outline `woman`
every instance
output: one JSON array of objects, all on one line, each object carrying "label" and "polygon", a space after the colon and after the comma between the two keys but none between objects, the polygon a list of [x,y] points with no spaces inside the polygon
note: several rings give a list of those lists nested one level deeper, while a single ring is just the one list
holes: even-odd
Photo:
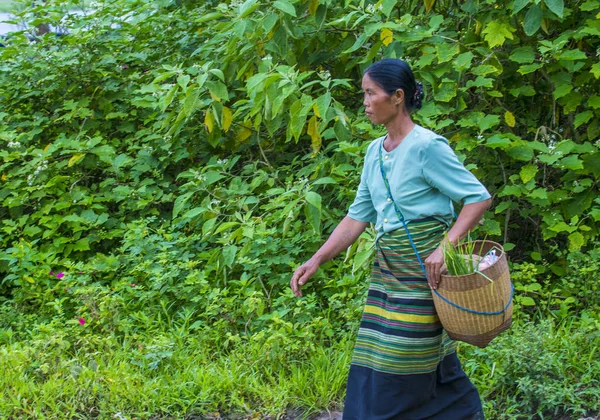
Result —
[{"label": "woman", "polygon": [[[421,107],[423,95],[422,86],[416,83],[410,67],[402,60],[385,59],[372,65],[365,71],[362,82],[365,111],[372,124],[385,124],[387,135],[374,141],[369,145],[356,197],[347,214],[321,248],[293,274],[290,285],[295,295],[302,296],[301,289],[322,263],[331,259],[351,245],[371,222],[377,230],[376,248],[377,253],[348,379],[344,416],[345,420],[430,419],[458,420],[463,419],[484,419],[479,393],[463,372],[456,354],[456,344],[450,340],[440,324],[433,303],[431,290],[437,287],[443,262],[442,248],[447,240],[455,244],[476,226],[491,202],[490,195],[482,185],[459,161],[444,138],[413,123],[410,113]],[[460,202],[464,205],[452,228],[447,231],[454,215],[452,201]],[[416,247],[423,264],[419,262],[412,244]],[[405,218],[410,238],[400,218]]]}]

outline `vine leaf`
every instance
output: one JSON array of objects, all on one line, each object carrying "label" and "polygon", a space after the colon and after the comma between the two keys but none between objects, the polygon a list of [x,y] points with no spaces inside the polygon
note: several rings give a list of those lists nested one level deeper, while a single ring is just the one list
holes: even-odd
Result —
[{"label": "vine leaf", "polygon": [[531,36],[537,32],[541,25],[542,19],[542,9],[535,3],[528,11],[525,17],[524,26],[525,33],[529,36]]}]

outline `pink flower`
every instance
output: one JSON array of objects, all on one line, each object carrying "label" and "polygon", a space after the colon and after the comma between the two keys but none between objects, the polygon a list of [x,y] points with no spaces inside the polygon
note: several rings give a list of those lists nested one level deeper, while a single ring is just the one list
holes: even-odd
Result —
[{"label": "pink flower", "polygon": [[83,274],[83,272],[81,271],[79,271],[78,274]]},{"label": "pink flower", "polygon": [[64,273],[62,272],[58,272],[60,273],[56,274],[56,278],[60,279],[64,277]]},{"label": "pink flower", "polygon": [[127,69],[129,67],[127,65],[123,65],[122,67],[123,69]]},{"label": "pink flower", "polygon": [[78,320],[80,324],[80,325],[84,325],[86,322],[84,318],[79,318]]},{"label": "pink flower", "polygon": [[131,284],[131,287],[136,287],[136,286],[135,282],[134,284]]},{"label": "pink flower", "polygon": [[54,276],[55,275],[53,271],[51,269],[49,274],[52,276]]}]

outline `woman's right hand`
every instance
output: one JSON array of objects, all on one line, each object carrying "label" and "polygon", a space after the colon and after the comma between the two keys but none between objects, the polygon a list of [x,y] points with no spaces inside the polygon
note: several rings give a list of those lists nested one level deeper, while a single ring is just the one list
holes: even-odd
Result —
[{"label": "woman's right hand", "polygon": [[293,292],[296,297],[302,297],[301,286],[305,285],[308,281],[317,271],[319,267],[319,264],[311,258],[311,259],[306,262],[295,270],[295,271],[290,282],[290,286]]}]

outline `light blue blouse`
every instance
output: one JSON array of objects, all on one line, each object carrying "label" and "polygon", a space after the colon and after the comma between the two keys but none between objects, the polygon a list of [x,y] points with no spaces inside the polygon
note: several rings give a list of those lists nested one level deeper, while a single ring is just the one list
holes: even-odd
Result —
[{"label": "light blue blouse", "polygon": [[407,223],[412,220],[433,217],[449,225],[452,221],[454,212],[452,201],[464,204],[479,202],[490,198],[490,194],[474,175],[464,167],[450,147],[446,139],[416,124],[412,130],[394,150],[387,152],[383,147],[384,136],[375,140],[368,147],[360,182],[355,199],[348,211],[348,216],[357,221],[374,223],[377,231],[377,239],[385,233],[402,227],[386,188],[379,165],[379,148],[382,148],[384,166],[393,196]]}]

